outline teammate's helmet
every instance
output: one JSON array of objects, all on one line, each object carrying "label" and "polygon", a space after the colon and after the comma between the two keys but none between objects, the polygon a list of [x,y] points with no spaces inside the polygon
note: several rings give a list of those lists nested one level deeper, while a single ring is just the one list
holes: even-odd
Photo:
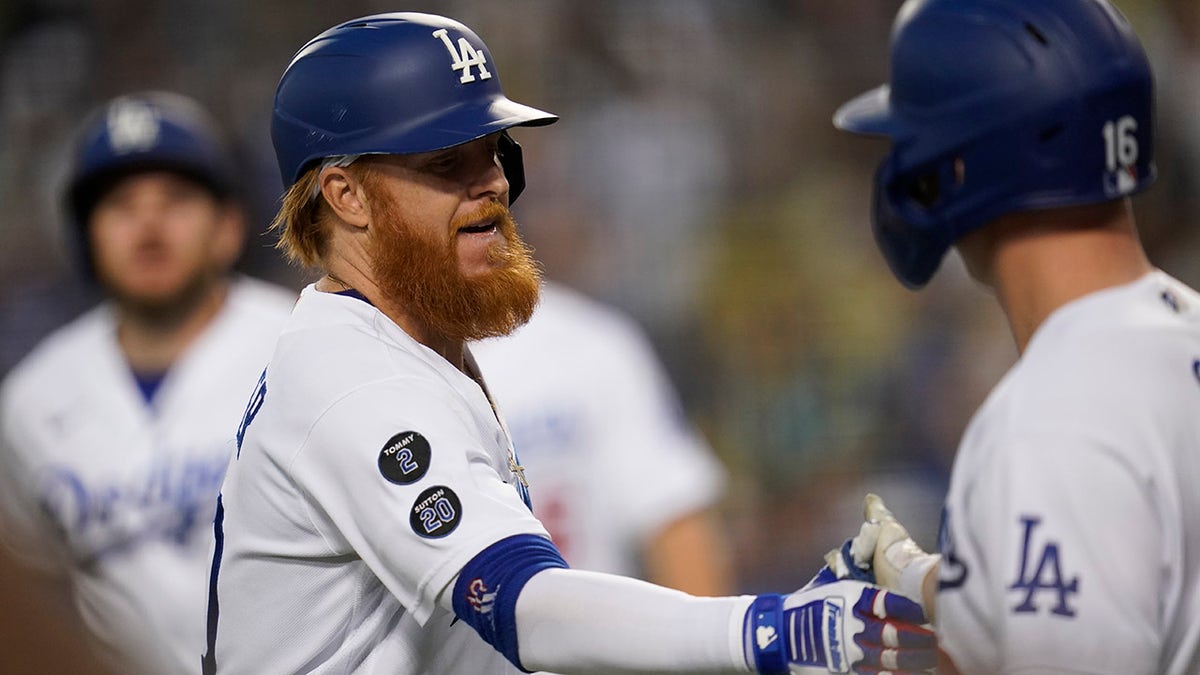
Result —
[{"label": "teammate's helmet", "polygon": [[[313,163],[330,156],[369,154],[409,154],[433,151],[465,143],[514,126],[539,126],[557,121],[555,115],[511,101],[504,95],[491,55],[483,41],[467,27],[448,18],[422,13],[390,13],[370,16],[340,24],[311,39],[294,57],[277,86],[272,117],[272,137],[284,185],[292,185]],[[504,133],[499,156],[510,187],[510,204],[525,184],[519,146]]]},{"label": "teammate's helmet", "polygon": [[1153,80],[1145,53],[1125,18],[1104,0],[908,0],[901,8],[892,31],[890,83],[862,95],[839,108],[833,124],[847,131],[888,136],[894,144],[875,175],[873,225],[876,241],[896,276],[909,288],[921,288],[935,272],[948,248],[961,236],[1007,212],[1102,202],[1138,192],[1153,182]]},{"label": "teammate's helmet", "polygon": [[77,144],[67,192],[68,207],[74,220],[82,229],[95,202],[119,179],[129,174],[162,169],[184,174],[208,187],[220,197],[233,191],[232,163],[217,126],[199,104],[189,98],[174,93],[153,91],[126,95],[113,99],[91,114],[83,124]]},{"label": "teammate's helmet", "polygon": [[167,170],[187,176],[208,188],[220,199],[234,192],[233,167],[227,148],[215,122],[197,102],[179,94],[162,91],[147,91],[120,96],[104,104],[85,119],[79,131],[66,192],[66,206],[86,272],[91,273],[91,261],[86,224],[96,203],[118,180],[131,174],[157,170]]}]

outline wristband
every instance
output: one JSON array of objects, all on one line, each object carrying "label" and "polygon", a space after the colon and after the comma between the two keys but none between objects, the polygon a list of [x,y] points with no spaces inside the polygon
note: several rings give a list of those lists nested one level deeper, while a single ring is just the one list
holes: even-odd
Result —
[{"label": "wristband", "polygon": [[744,624],[744,643],[747,655],[747,662],[759,672],[769,675],[787,675],[789,671],[785,637],[783,633],[783,596],[775,594],[758,595],[747,611]]}]

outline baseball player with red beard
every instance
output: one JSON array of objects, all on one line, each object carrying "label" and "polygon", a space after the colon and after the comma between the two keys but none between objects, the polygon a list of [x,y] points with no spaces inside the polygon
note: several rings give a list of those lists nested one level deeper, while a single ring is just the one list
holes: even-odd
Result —
[{"label": "baseball player with red beard", "polygon": [[344,673],[687,672],[821,673],[882,668],[911,673],[933,665],[934,642],[915,603],[862,582],[819,579],[793,594],[702,598],[621,576],[569,569],[530,507],[531,493],[504,424],[465,342],[511,331],[528,319],[537,301],[540,275],[507,210],[524,185],[520,151],[507,130],[552,123],[556,117],[506,98],[488,48],[472,30],[448,18],[397,12],[336,25],[298,51],[276,90],[271,133],[287,191],[276,221],[286,253],[323,274],[302,295],[246,411],[215,519],[206,673]]}]

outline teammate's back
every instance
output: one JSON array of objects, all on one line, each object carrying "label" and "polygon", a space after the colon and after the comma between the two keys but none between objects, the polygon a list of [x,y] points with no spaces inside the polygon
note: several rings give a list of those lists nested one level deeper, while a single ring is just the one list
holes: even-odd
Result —
[{"label": "teammate's back", "polygon": [[[988,672],[1019,667],[1047,667],[1064,648],[1061,627],[1070,626],[1075,664],[1113,672],[1140,672],[1141,665],[1161,659],[1153,673],[1191,673],[1200,662],[1200,531],[1189,524],[1200,521],[1200,492],[1194,488],[1200,466],[1200,354],[1200,295],[1159,271],[1128,285],[1097,292],[1060,308],[1037,330],[1019,361],[994,390],[969,427],[958,452],[942,540],[952,542],[952,563],[942,563],[938,613],[944,642],[962,672]],[[1141,571],[1146,561],[1162,561],[1157,575]],[[1114,636],[1111,625],[1120,625],[1128,639]],[[1001,641],[986,639],[999,633],[1007,637]]]},{"label": "teammate's back", "polygon": [[942,558],[921,554],[902,526],[877,501],[867,500],[868,517],[879,523],[873,557],[877,574],[919,590],[935,611],[944,649],[963,672],[1197,673],[1200,667],[1200,493],[1193,484],[1200,471],[1200,340],[1196,324],[1200,295],[1156,268],[1141,245],[1131,197],[1155,181],[1154,72],[1133,27],[1108,0],[909,0],[897,14],[892,33],[892,81],[842,106],[834,123],[845,130],[889,136],[894,143],[876,172],[873,224],[877,243],[898,279],[912,289],[926,284],[952,246],[973,278],[994,291],[1021,357],[972,420],[955,459],[939,542]]}]

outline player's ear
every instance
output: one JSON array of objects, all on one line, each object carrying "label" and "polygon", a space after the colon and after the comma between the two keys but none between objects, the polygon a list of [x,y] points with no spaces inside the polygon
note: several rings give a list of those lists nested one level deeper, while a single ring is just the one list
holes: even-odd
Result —
[{"label": "player's ear", "polygon": [[332,210],[340,219],[354,226],[365,228],[369,222],[369,210],[366,204],[364,186],[357,176],[346,167],[332,166],[324,169],[318,178],[319,186],[322,194]]}]

